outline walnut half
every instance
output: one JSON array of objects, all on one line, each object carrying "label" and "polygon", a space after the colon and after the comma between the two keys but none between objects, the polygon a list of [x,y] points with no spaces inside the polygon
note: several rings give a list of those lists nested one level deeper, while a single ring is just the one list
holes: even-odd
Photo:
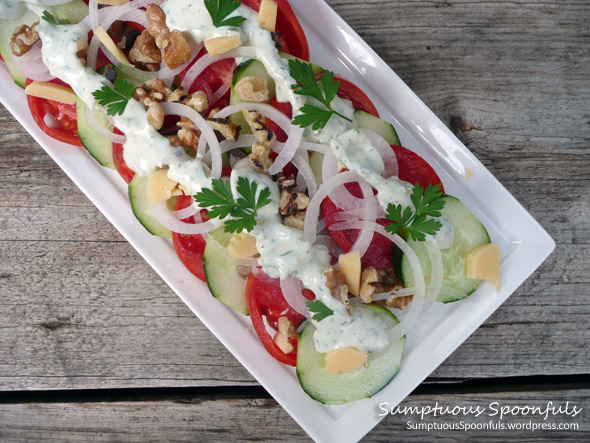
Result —
[{"label": "walnut half", "polygon": [[29,52],[32,47],[39,39],[37,28],[39,22],[35,22],[32,26],[23,25],[15,29],[11,36],[9,44],[12,54],[19,57]]}]

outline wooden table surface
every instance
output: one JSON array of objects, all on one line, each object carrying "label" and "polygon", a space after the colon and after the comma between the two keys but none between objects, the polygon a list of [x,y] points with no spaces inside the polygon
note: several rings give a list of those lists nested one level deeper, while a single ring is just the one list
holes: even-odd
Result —
[{"label": "wooden table surface", "polygon": [[[405,401],[402,405],[484,405],[494,401],[512,405],[576,404],[586,409],[578,417],[554,421],[579,424],[579,431],[434,431],[406,430],[408,420],[420,421],[417,416],[390,415],[367,436],[367,440],[484,439],[539,439],[560,438],[579,441],[589,433],[590,360],[589,356],[590,278],[590,3],[585,0],[489,1],[390,1],[328,0],[332,7],[358,32],[548,231],[558,244],[555,251],[515,294]],[[304,440],[307,436],[215,338],[72,183],[4,108],[0,112],[0,440],[208,440]],[[458,423],[458,417],[443,417],[440,423]]]}]

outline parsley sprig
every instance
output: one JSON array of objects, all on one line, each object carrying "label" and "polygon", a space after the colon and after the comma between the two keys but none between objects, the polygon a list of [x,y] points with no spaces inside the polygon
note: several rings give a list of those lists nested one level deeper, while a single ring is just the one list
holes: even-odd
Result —
[{"label": "parsley sprig", "polygon": [[65,19],[56,19],[48,10],[44,10],[42,14],[41,18],[51,24],[56,25],[66,25],[71,23],[69,20]]},{"label": "parsley sprig", "polygon": [[307,301],[306,304],[310,313],[312,313],[312,319],[318,322],[329,316],[334,314],[334,311],[326,306],[322,301],[318,300],[313,300],[311,301]]},{"label": "parsley sprig", "polygon": [[107,114],[113,116],[118,114],[121,115],[124,111],[128,102],[132,97],[135,87],[134,85],[124,80],[117,78],[114,84],[114,89],[106,85],[100,89],[93,92],[92,94],[97,100],[100,105],[107,108]]},{"label": "parsley sprig", "polygon": [[319,101],[326,109],[321,108],[311,105],[305,105],[300,108],[301,113],[294,118],[293,123],[301,127],[306,127],[311,126],[315,130],[321,129],[325,126],[332,115],[337,115],[351,122],[349,118],[332,109],[331,103],[336,96],[340,86],[340,81],[334,81],[334,73],[326,70],[322,74],[320,79],[321,87],[316,80],[311,64],[303,62],[299,60],[289,60],[289,64],[290,74],[297,83],[291,86],[295,94],[307,96],[311,97]]},{"label": "parsley sprig", "polygon": [[230,233],[243,231],[244,229],[249,232],[253,229],[256,224],[256,218],[258,210],[271,202],[271,192],[268,187],[262,188],[257,197],[258,185],[255,181],[251,181],[244,177],[239,177],[237,183],[236,189],[240,196],[236,201],[234,199],[229,181],[218,179],[212,179],[212,189],[205,188],[194,196],[199,205],[204,208],[210,208],[207,215],[210,218],[216,218],[223,219],[231,215],[232,219],[226,220],[224,224],[224,231]]},{"label": "parsley sprig", "polygon": [[432,217],[440,217],[445,201],[441,198],[443,195],[438,184],[432,186],[430,183],[425,190],[419,184],[415,184],[411,197],[411,201],[414,206],[415,210],[414,212],[410,206],[404,208],[400,205],[388,204],[386,218],[393,222],[384,227],[388,232],[395,234],[399,232],[409,234],[412,239],[418,241],[424,241],[426,235],[434,235],[442,226],[440,222]]},{"label": "parsley sprig", "polygon": [[239,26],[247,19],[241,16],[236,16],[228,18],[226,17],[237,9],[242,3],[236,0],[205,0],[205,5],[211,17],[215,27],[228,26]]}]

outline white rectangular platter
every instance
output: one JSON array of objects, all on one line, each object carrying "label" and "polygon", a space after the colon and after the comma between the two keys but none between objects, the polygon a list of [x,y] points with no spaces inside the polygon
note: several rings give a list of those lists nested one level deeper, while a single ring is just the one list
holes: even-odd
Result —
[{"label": "white rectangular platter", "polygon": [[[49,138],[36,125],[30,115],[22,89],[13,84],[3,64],[0,70],[0,80],[4,86],[0,92],[0,100],[66,173],[200,319],[315,441],[358,441],[381,420],[379,404],[386,401],[390,408],[400,403],[498,308],[534,271],[556,247],[553,240],[531,216],[386,64],[323,0],[290,0],[308,38],[313,61],[348,78],[365,91],[374,102],[383,118],[394,123],[403,145],[423,156],[435,169],[443,181],[447,193],[459,197],[485,225],[493,241],[499,243],[502,253],[502,288],[499,294],[491,284],[485,281],[469,299],[447,305],[435,304],[421,316],[417,325],[408,335],[400,372],[390,384],[372,398],[339,407],[322,405],[308,397],[301,388],[294,370],[275,361],[264,349],[250,326],[249,319],[235,312],[210,296],[207,286],[187,271],[179,261],[170,242],[148,234],[133,216],[128,202],[126,185],[115,172],[101,167],[82,149],[73,148]],[[467,168],[475,172],[471,179],[464,178]]]}]

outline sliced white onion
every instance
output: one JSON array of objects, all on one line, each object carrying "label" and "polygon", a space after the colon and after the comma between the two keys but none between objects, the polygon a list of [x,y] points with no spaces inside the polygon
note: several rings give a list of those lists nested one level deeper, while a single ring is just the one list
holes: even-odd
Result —
[{"label": "sliced white onion", "polygon": [[251,134],[244,134],[239,136],[239,138],[235,141],[225,140],[220,143],[221,152],[224,153],[232,150],[238,148],[250,146],[254,143],[255,136]]},{"label": "sliced white onion", "polygon": [[92,30],[93,30],[97,29],[99,25],[98,12],[98,5],[97,0],[89,0],[88,6],[89,8],[89,14],[90,26]]},{"label": "sliced white onion", "polygon": [[304,129],[298,126],[292,126],[289,132],[287,141],[285,143],[283,148],[270,167],[268,171],[270,175],[276,174],[284,168],[293,159],[299,148],[303,134]]},{"label": "sliced white onion", "polygon": [[340,247],[333,239],[330,235],[317,235],[315,244],[318,245],[324,246],[332,256],[337,257],[344,252]]},{"label": "sliced white onion", "polygon": [[218,56],[212,57],[207,53],[197,60],[186,73],[182,81],[181,86],[188,91],[190,87],[198,76],[208,67],[212,64],[223,59],[239,57],[256,58],[257,52],[255,48],[241,46]]},{"label": "sliced white onion", "polygon": [[431,277],[426,296],[426,299],[424,304],[423,311],[432,305],[436,300],[442,288],[443,278],[444,272],[441,253],[439,247],[433,239],[427,238],[424,243],[425,246],[428,253],[431,264]]},{"label": "sliced white onion", "polygon": [[313,151],[317,152],[324,153],[328,150],[329,146],[322,144],[307,142],[302,142],[301,145],[301,149],[309,151]]},{"label": "sliced white onion", "polygon": [[385,168],[383,175],[386,178],[393,176],[397,176],[399,172],[397,158],[394,151],[386,140],[378,134],[370,130],[362,130],[364,134],[368,137],[371,143],[377,150],[381,156],[384,162]]},{"label": "sliced white onion", "polygon": [[228,75],[229,82],[227,79],[217,90],[209,99],[209,103],[212,104],[216,103],[219,100],[229,91],[231,87],[232,77]]},{"label": "sliced white onion", "polygon": [[[363,206],[363,199],[356,197],[350,193],[346,187],[342,186],[335,189],[333,191],[330,195],[330,200],[340,208],[349,211]],[[339,173],[338,161],[332,150],[326,150],[322,164],[322,180],[325,181]]]},{"label": "sliced white onion", "polygon": [[[201,132],[202,136],[201,139],[204,139],[208,145],[211,155],[211,176],[217,178],[221,177],[222,163],[221,149],[218,141],[213,129],[209,126],[204,118],[197,112],[188,106],[180,103],[173,103],[167,102],[161,104],[165,114],[170,114],[187,117],[189,119],[194,122]],[[199,139],[199,144],[202,142]]]},{"label": "sliced white onion", "polygon": [[[365,255],[374,236],[374,227],[376,220],[377,214],[374,209],[368,209],[365,218],[361,222],[361,228],[355,241],[350,250],[358,250],[362,258]],[[369,207],[374,207],[376,200],[373,193],[372,187],[364,182],[360,182],[361,190],[363,194],[365,204]]]},{"label": "sliced white onion", "polygon": [[244,109],[251,110],[255,110],[272,120],[288,134],[292,127],[290,118],[286,116],[286,115],[270,105],[261,103],[247,102],[243,102],[228,106],[219,111],[215,116],[217,118],[225,118],[234,113],[243,111]]},{"label": "sliced white onion", "polygon": [[284,297],[287,302],[294,310],[309,319],[312,318],[305,303],[307,299],[302,295],[303,287],[301,280],[293,276],[288,277],[280,280],[280,286]]},{"label": "sliced white onion", "polygon": [[364,180],[355,173],[351,171],[347,171],[342,173],[338,174],[323,182],[312,199],[311,200],[307,209],[304,224],[304,231],[306,242],[314,243],[316,236],[316,230],[321,208],[321,204],[326,197],[337,187],[349,182],[358,182]]},{"label": "sliced white onion", "polygon": [[383,226],[375,223],[375,231],[389,239],[400,248],[409,261],[413,274],[415,286],[415,292],[411,303],[398,324],[389,330],[389,337],[391,342],[398,340],[405,335],[415,324],[422,310],[425,300],[426,291],[425,286],[424,275],[417,256],[413,249],[398,235],[387,232]]},{"label": "sliced white onion", "polygon": [[151,205],[148,209],[149,212],[160,224],[174,232],[181,234],[203,234],[215,229],[221,225],[218,219],[212,219],[205,222],[195,224],[183,222],[173,215],[173,213],[167,209],[166,202],[162,202],[155,205]]},{"label": "sliced white onion", "polygon": [[124,144],[126,140],[126,136],[121,134],[117,134],[113,132],[106,128],[97,121],[91,108],[87,106],[85,114],[88,125],[100,136],[106,140],[116,143]]},{"label": "sliced white onion", "polygon": [[384,215],[384,211],[380,205],[368,205],[356,209],[345,211],[341,211],[333,214],[334,219],[338,221],[354,220],[359,219],[364,219],[366,216],[368,210],[375,210],[378,218],[382,218]]},{"label": "sliced white onion", "polygon": [[195,214],[199,213],[199,220],[195,220],[199,223],[202,222],[200,215],[201,208],[200,208],[192,203],[193,199],[191,196],[191,204],[187,207],[183,209],[177,210],[170,213],[179,220],[183,220],[195,215]]},{"label": "sliced white onion", "polygon": [[41,46],[41,42],[37,42],[28,52],[19,57],[15,56],[12,57],[13,62],[17,70],[27,78],[36,81],[48,81],[55,78],[49,71],[42,58]]}]

